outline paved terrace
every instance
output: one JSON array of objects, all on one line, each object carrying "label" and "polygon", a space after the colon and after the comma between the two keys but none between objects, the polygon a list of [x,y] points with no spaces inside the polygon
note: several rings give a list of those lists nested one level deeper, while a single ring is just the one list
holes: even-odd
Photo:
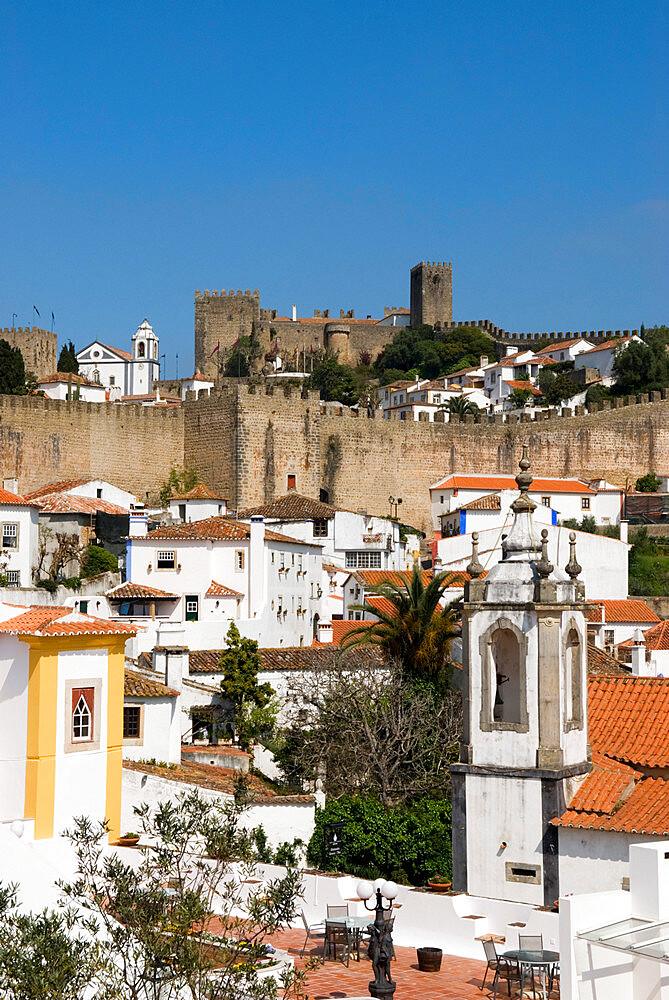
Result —
[{"label": "paved terrace", "polygon": [[[434,973],[419,972],[415,948],[396,947],[396,960],[392,963],[393,978],[397,985],[395,1000],[485,1000],[492,997],[491,983],[493,975],[489,974],[486,990],[480,991],[486,966],[484,962],[444,955],[440,972]],[[340,961],[329,961],[308,972],[306,992],[310,1000],[340,1000],[340,998],[369,996],[368,984],[372,976],[371,963],[362,947],[360,963],[352,959],[348,968]],[[302,968],[309,956],[321,956],[322,941],[309,941],[305,953],[305,959],[301,959],[300,954],[305,938],[304,930],[288,929],[279,932],[270,939],[274,945],[286,950],[295,958],[296,968]],[[498,988],[498,997],[508,997],[505,979]],[[512,985],[512,995],[518,996],[518,988]],[[531,990],[524,995],[531,998]],[[550,997],[557,997],[559,993],[555,992]]]}]

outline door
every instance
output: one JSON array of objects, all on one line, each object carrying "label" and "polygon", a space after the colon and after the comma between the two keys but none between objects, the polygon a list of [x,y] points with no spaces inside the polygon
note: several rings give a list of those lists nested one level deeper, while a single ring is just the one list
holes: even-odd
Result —
[{"label": "door", "polygon": [[199,597],[196,595],[186,595],[185,600],[185,621],[198,621],[199,603]]}]

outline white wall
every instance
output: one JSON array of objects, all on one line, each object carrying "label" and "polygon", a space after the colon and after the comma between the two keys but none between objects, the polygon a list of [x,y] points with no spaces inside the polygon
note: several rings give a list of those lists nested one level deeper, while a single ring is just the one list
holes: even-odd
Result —
[{"label": "white wall", "polygon": [[171,697],[161,698],[157,697],[143,698],[131,696],[124,696],[124,706],[138,705],[143,709],[142,741],[139,745],[127,740],[123,740],[123,758],[133,760],[153,759],[177,764],[181,763],[181,746],[182,718],[187,729],[190,724],[188,718],[181,712],[180,699]]},{"label": "white wall", "polygon": [[[36,564],[37,558],[39,510],[35,507],[23,505],[2,503],[0,507],[0,530],[3,524],[18,524],[18,539],[16,548],[0,548],[0,565],[0,572],[16,571],[19,573],[19,587],[29,587],[32,583],[32,567]],[[0,534],[0,547],[3,540]]]},{"label": "white wall", "polygon": [[81,496],[95,499],[98,495],[98,490],[101,490],[101,499],[107,502],[115,504],[121,507],[125,510],[129,510],[130,505],[137,502],[136,496],[130,492],[109,483],[100,479],[95,479],[65,491],[69,494],[76,496]]},{"label": "white wall", "polygon": [[[108,649],[97,649],[63,652],[58,653],[58,677],[55,773],[54,835],[61,834],[64,829],[72,825],[73,816],[87,815],[96,820],[104,820],[106,812]],[[94,716],[97,711],[99,730],[99,749],[65,752],[66,726],[71,718],[71,699],[66,703],[65,682],[100,678],[101,690],[95,701]]]},{"label": "white wall", "polygon": [[227,512],[227,506],[224,500],[220,499],[193,499],[189,500],[171,500],[169,504],[169,510],[173,518],[177,520],[181,520],[181,509],[184,508],[185,517],[184,522],[194,522],[217,516],[224,516]]},{"label": "white wall", "polygon": [[[29,645],[10,635],[2,635],[0,641],[0,821],[4,822],[24,817],[25,811],[26,747],[27,731]],[[2,618],[15,616],[17,608],[6,609],[12,613]]]},{"label": "white wall", "polygon": [[581,893],[598,892],[621,889],[623,877],[629,876],[629,848],[632,843],[656,843],[660,838],[613,832],[559,827],[560,883],[561,891],[567,893]]}]

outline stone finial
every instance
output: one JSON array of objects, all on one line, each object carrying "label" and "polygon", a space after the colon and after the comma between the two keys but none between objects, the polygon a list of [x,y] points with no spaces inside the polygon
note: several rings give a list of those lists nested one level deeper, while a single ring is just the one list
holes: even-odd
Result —
[{"label": "stone finial", "polygon": [[529,472],[530,466],[530,461],[528,455],[528,446],[523,444],[522,456],[519,462],[520,471],[516,477],[516,482],[520,491],[519,495],[511,505],[511,509],[517,514],[525,512],[532,512],[536,506],[529,496],[527,492],[533,480],[532,476]]},{"label": "stone finial", "polygon": [[548,531],[545,527],[541,532],[541,558],[536,564],[537,570],[541,578],[547,578],[555,567],[550,562],[548,558]]},{"label": "stone finial", "polygon": [[472,579],[478,578],[484,571],[484,567],[480,562],[478,556],[479,533],[475,531],[472,535],[472,558],[469,564],[466,568],[466,572],[470,575]]},{"label": "stone finial", "polygon": [[570,556],[569,561],[564,569],[571,579],[575,582],[582,568],[578,563],[576,559],[576,535],[574,531],[569,532]]}]

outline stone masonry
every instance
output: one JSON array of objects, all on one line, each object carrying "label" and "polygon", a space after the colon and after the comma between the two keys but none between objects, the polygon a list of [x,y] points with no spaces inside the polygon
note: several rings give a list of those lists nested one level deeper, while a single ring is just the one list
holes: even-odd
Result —
[{"label": "stone masonry", "polygon": [[19,347],[23,356],[26,372],[31,372],[38,378],[54,373],[57,366],[57,335],[53,332],[35,327],[6,328],[0,329],[0,339],[4,339],[13,347]]}]

